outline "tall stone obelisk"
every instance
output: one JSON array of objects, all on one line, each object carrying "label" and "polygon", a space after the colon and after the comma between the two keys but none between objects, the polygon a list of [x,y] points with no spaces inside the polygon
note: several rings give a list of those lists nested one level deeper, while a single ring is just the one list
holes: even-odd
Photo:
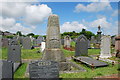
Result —
[{"label": "tall stone obelisk", "polygon": [[46,44],[45,53],[44,51],[42,59],[45,60],[51,60],[59,62],[65,62],[66,60],[63,53],[61,49],[61,39],[60,32],[59,21],[59,17],[57,15],[53,14],[51,15],[50,15],[48,19],[47,32],[46,40]]},{"label": "tall stone obelisk", "polygon": [[101,32],[102,34],[101,27],[99,25],[98,28],[97,35],[98,35],[97,39],[97,43],[99,43],[100,45],[101,41]]}]

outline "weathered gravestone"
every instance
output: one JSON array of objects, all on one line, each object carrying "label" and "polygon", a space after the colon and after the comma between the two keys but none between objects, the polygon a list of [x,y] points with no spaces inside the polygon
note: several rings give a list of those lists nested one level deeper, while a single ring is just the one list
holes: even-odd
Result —
[{"label": "weathered gravestone", "polygon": [[9,42],[7,38],[2,38],[2,47],[6,47],[7,49],[8,45],[8,41]]},{"label": "weathered gravestone", "polygon": [[[49,78],[47,79],[51,78],[59,78],[59,69],[58,62],[52,61],[33,61],[35,62],[31,62],[29,65],[29,74],[30,78],[38,78],[36,79],[41,78]],[[51,80],[52,80],[53,79],[51,79]],[[56,80],[57,79],[55,79],[55,80]]]},{"label": "weathered gravestone", "polygon": [[69,48],[70,48],[71,40],[70,36],[68,35],[64,37],[64,47]]},{"label": "weathered gravestone", "polygon": [[97,42],[94,40],[96,40],[94,36],[91,36],[91,37],[90,43],[93,44]]},{"label": "weathered gravestone", "polygon": [[75,49],[75,56],[87,56],[88,54],[88,42],[87,38],[83,35],[80,35],[80,38],[79,36],[76,42]]},{"label": "weathered gravestone", "polygon": [[40,35],[37,39],[37,45],[40,45],[43,40],[43,37],[41,36]]},{"label": "weathered gravestone", "polygon": [[100,48],[101,46],[101,51],[100,58],[107,58],[111,57],[111,47],[110,49],[111,45],[111,37],[109,36],[102,36],[101,40],[102,39],[101,44]]},{"label": "weathered gravestone", "polygon": [[8,61],[11,61],[15,63],[16,62],[21,62],[21,48],[19,44],[18,46],[17,40],[11,40],[8,47]]},{"label": "weathered gravestone", "polygon": [[112,36],[111,39],[112,45],[115,46],[115,36]]},{"label": "weathered gravestone", "polygon": [[115,42],[115,50],[120,52],[120,35],[118,35],[117,37],[116,35]]},{"label": "weathered gravestone", "polygon": [[48,19],[47,33],[46,40],[46,44],[45,53],[43,55],[43,60],[49,60],[63,62],[65,61],[65,58],[63,53],[61,49],[61,41],[60,32],[59,23],[59,19],[57,15],[53,14],[54,15],[50,15]]},{"label": "weathered gravestone", "polygon": [[13,63],[10,61],[0,60],[0,80],[3,80],[1,79],[6,80],[8,80],[6,79],[12,80],[13,76]]},{"label": "weathered gravestone", "polygon": [[61,39],[61,45],[64,45],[64,39]]},{"label": "weathered gravestone", "polygon": [[88,42],[88,49],[91,49],[91,45],[89,39]]},{"label": "weathered gravestone", "polygon": [[37,39],[34,38],[33,41],[33,46],[37,46]]},{"label": "weathered gravestone", "polygon": [[18,45],[18,40],[11,40],[9,41],[8,52],[8,61],[12,61],[14,66],[13,65],[14,73],[20,65],[21,63],[21,48],[19,44]]},{"label": "weathered gravestone", "polygon": [[31,39],[28,37],[24,37],[23,40],[23,44],[22,44],[24,49],[31,49]]}]

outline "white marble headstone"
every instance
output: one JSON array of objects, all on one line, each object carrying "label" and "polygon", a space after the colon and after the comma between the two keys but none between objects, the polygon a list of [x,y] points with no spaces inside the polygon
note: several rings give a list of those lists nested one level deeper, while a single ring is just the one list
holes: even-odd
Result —
[{"label": "white marble headstone", "polygon": [[41,42],[41,47],[40,48],[41,52],[43,52],[45,48],[45,42]]},{"label": "white marble headstone", "polygon": [[102,39],[101,44],[101,49],[100,58],[107,58],[112,57],[111,54],[111,47],[110,49],[111,45],[111,37],[109,36],[102,36],[101,41]]}]

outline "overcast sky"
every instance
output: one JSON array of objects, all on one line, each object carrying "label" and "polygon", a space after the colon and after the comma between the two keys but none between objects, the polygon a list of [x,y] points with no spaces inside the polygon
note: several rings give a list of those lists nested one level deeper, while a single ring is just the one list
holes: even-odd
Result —
[{"label": "overcast sky", "polygon": [[9,3],[3,2],[5,3],[0,3],[3,6],[0,6],[0,12],[1,16],[0,17],[0,21],[3,23],[0,23],[0,30],[5,31],[16,33],[16,31],[20,31],[24,34],[31,33],[31,32],[35,34],[42,35],[46,34],[47,26],[47,22],[48,16],[52,14],[56,14],[59,16],[60,28],[61,33],[66,32],[74,31],[79,32],[84,28],[87,30],[91,31],[96,34],[97,30],[97,26],[98,28],[99,24],[102,28],[103,33],[107,35],[113,35],[118,33],[118,3],[116,2],[29,2],[31,3],[25,2],[7,2]]}]

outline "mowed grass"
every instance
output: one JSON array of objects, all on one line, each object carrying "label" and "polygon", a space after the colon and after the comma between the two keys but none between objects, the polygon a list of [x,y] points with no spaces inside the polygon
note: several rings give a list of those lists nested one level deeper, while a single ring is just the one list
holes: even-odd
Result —
[{"label": "mowed grass", "polygon": [[[21,49],[21,58],[24,59],[40,59],[42,57],[42,53],[36,53],[41,50],[39,49],[41,48],[37,48],[35,49],[30,50],[28,49]],[[3,59],[7,59],[8,49],[6,48],[2,48],[2,53],[1,52],[0,54],[2,54],[2,60]]]},{"label": "mowed grass", "polygon": [[22,56],[21,54],[22,59],[40,59],[42,57],[42,53],[36,53],[41,50],[39,49],[41,48],[38,48],[30,50],[24,49],[20,50],[22,51]]},{"label": "mowed grass", "polygon": [[27,63],[23,63],[19,68],[14,74],[14,78],[25,78],[25,74],[26,70],[28,64]]},{"label": "mowed grass", "polygon": [[118,67],[118,64],[115,64],[113,67],[110,63],[109,66],[105,67],[102,67],[96,68],[93,70],[85,65],[78,64],[80,65],[80,66],[86,70],[88,70],[86,72],[74,73],[66,73],[60,74],[60,77],[63,78],[92,78],[101,76],[105,76],[114,74],[118,74],[118,69],[117,71]]}]

